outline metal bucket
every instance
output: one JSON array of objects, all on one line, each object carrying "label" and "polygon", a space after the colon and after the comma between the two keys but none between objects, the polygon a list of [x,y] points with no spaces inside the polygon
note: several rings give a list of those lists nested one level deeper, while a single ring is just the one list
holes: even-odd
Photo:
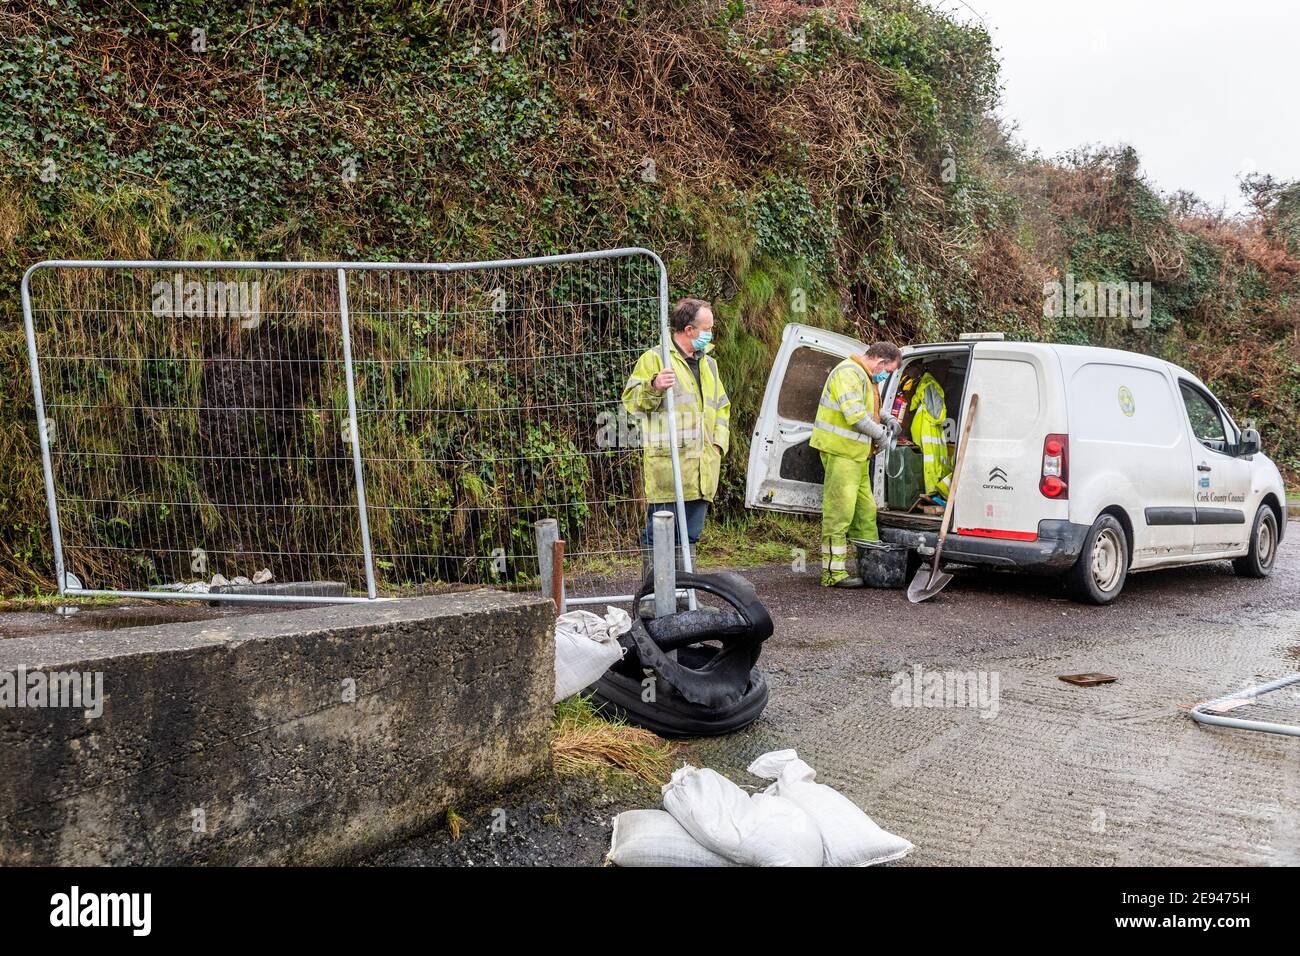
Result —
[{"label": "metal bucket", "polygon": [[909,548],[903,544],[882,541],[879,545],[872,546],[856,545],[858,572],[866,587],[899,589],[906,586],[907,567]]}]

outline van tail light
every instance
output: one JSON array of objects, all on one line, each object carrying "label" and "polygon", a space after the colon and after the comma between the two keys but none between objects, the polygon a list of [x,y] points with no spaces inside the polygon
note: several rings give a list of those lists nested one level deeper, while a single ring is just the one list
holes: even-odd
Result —
[{"label": "van tail light", "polygon": [[1040,491],[1045,497],[1061,500],[1068,498],[1068,469],[1069,463],[1068,434],[1048,434],[1044,441],[1040,485]]}]

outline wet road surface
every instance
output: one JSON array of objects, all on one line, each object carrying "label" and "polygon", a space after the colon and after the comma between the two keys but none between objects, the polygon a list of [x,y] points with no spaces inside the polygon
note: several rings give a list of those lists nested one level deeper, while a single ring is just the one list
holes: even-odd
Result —
[{"label": "wet road surface", "polygon": [[[771,566],[744,570],[773,614],[777,630],[760,658],[772,687],[771,703],[761,719],[739,734],[691,742],[682,759],[719,770],[743,785],[759,785],[744,769],[753,758],[768,750],[793,747],[818,770],[819,779],[840,789],[883,826],[910,839],[918,848],[902,865],[1004,864],[1169,865],[1300,863],[1300,739],[1200,726],[1186,715],[1186,706],[1300,669],[1300,548],[1291,537],[1283,545],[1274,576],[1261,582],[1237,578],[1227,563],[1134,575],[1116,605],[1100,608],[1073,603],[1055,581],[1011,574],[962,572],[936,600],[914,607],[902,591],[823,591],[814,572]],[[432,830],[371,860],[379,864],[600,864],[609,842],[609,818],[624,808],[659,805],[652,787],[620,788],[551,778],[490,799],[483,807],[464,811],[467,836],[453,842],[444,830]],[[987,692],[997,676],[995,707],[901,706],[892,674],[975,671]],[[1262,711],[1267,719],[1300,723],[1300,696],[1294,688],[1233,715]],[[1115,684],[1083,689],[1061,682],[1056,676],[1094,671],[1117,676]],[[492,834],[493,820],[507,827]]]},{"label": "wet road surface", "polygon": [[[823,591],[813,575],[776,567],[749,570],[778,627],[761,660],[773,688],[765,717],[740,734],[697,744],[696,759],[747,784],[746,763],[764,751],[792,746],[818,770],[820,780],[841,789],[882,825],[917,844],[911,865],[992,864],[1300,864],[1300,739],[1197,725],[1184,711],[1190,704],[1300,671],[1300,549],[1292,536],[1283,545],[1273,577],[1263,580],[1237,578],[1227,563],[1133,575],[1116,604],[1101,608],[1072,603],[1055,581],[1001,573],[961,573],[936,600],[912,606],[901,591]],[[894,683],[894,673],[974,672],[988,690],[997,675],[997,707],[906,706],[913,679]],[[1300,724],[1299,684],[1232,714]],[[1056,675],[1096,671],[1118,677],[1114,684],[1082,689],[1060,681]]]}]

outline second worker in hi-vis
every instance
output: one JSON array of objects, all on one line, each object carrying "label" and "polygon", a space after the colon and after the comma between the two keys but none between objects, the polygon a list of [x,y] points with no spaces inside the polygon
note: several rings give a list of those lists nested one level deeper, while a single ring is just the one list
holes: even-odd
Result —
[{"label": "second worker in hi-vis", "polygon": [[664,392],[673,389],[674,413],[689,542],[699,541],[708,507],[718,488],[721,461],[729,446],[730,403],[715,360],[711,355],[714,318],[709,302],[687,297],[676,304],[669,319],[673,346],[670,367],[664,367],[661,349],[650,349],[643,353],[633,370],[621,398],[626,409],[642,422],[645,491],[648,504],[647,524],[642,536],[643,549],[651,545],[653,512],[666,509],[676,513],[670,437],[667,419],[661,412],[665,407]]},{"label": "second worker in hi-vis", "polygon": [[899,432],[901,425],[893,415],[881,412],[880,385],[898,368],[902,351],[891,342],[878,342],[870,346],[864,355],[854,355],[839,363],[830,373],[822,392],[810,443],[811,447],[820,451],[825,472],[821,542],[823,587],[862,587],[861,577],[849,578],[846,565],[849,541],[876,542],[879,538],[869,464],[875,446]]}]

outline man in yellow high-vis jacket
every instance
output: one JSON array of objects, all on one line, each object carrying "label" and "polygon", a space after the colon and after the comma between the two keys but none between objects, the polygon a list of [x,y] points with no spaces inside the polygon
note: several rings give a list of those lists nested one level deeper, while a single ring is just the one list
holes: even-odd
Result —
[{"label": "man in yellow high-vis jacket", "polygon": [[643,547],[651,544],[652,514],[667,507],[676,513],[669,429],[661,408],[665,408],[664,393],[672,388],[688,538],[692,544],[699,541],[709,503],[713,500],[719,482],[721,461],[729,446],[730,400],[723,385],[716,360],[711,356],[714,318],[709,302],[687,297],[676,304],[670,316],[672,347],[670,368],[664,366],[661,348],[649,349],[640,357],[621,396],[625,409],[640,421],[644,452],[644,486],[648,504],[647,525],[642,537]]},{"label": "man in yellow high-vis jacket", "polygon": [[823,586],[862,587],[861,577],[849,577],[846,566],[849,541],[879,541],[876,512],[869,467],[873,446],[898,433],[900,426],[895,417],[881,411],[880,386],[898,367],[902,352],[891,342],[876,342],[862,355],[854,355],[838,364],[829,375],[822,391],[810,445],[820,451],[825,472],[821,542]]}]

